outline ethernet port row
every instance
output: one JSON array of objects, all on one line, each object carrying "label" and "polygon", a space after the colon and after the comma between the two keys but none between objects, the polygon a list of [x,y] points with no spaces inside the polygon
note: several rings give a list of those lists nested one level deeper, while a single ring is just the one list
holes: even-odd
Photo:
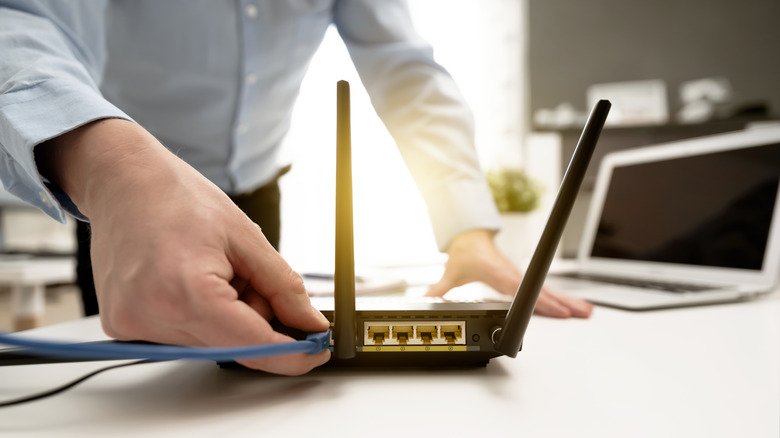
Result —
[{"label": "ethernet port row", "polygon": [[440,345],[465,344],[464,334],[465,330],[465,321],[398,321],[398,323],[386,321],[365,321],[364,326],[364,345]]}]

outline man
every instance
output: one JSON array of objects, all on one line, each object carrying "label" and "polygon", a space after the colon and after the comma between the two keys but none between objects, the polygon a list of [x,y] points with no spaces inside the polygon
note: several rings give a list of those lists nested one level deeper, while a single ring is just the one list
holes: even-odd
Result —
[{"label": "man", "polygon": [[[285,167],[276,158],[307,66],[331,22],[338,28],[375,108],[396,141],[428,205],[439,246],[450,254],[444,276],[428,293],[441,296],[454,286],[480,280],[507,294],[514,293],[521,275],[496,249],[491,237],[498,227],[498,216],[475,156],[471,116],[448,73],[433,61],[431,48],[414,33],[406,5],[401,1],[332,0],[180,1],[0,1],[0,52],[0,134],[2,179],[7,189],[63,222],[66,212],[90,222],[92,262],[102,324],[106,333],[118,339],[138,339],[171,344],[228,346],[290,341],[271,329],[267,321],[274,315],[286,324],[308,331],[326,330],[328,323],[310,304],[301,280],[267,241],[278,221],[277,180]],[[247,366],[281,374],[301,374],[328,360],[328,351],[314,356],[298,355],[242,361]],[[587,303],[544,290],[536,312],[557,317],[587,317],[592,309]],[[243,202],[249,218],[235,203]]]}]

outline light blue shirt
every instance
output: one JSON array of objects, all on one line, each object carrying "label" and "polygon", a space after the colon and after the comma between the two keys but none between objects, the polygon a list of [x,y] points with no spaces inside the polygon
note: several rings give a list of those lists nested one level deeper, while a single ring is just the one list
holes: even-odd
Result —
[{"label": "light blue shirt", "polygon": [[434,61],[431,47],[414,32],[405,2],[393,0],[158,0],[0,1],[0,176],[7,190],[63,222],[66,211],[77,212],[66,196],[56,196],[40,177],[33,159],[34,146],[98,118],[118,117],[136,121],[157,137],[161,142],[229,194],[247,192],[271,180],[285,163],[278,162],[281,144],[289,128],[292,111],[307,67],[330,25],[334,24],[345,44],[375,108],[395,140],[426,201],[439,245],[443,250],[455,233],[472,228],[498,229],[498,215],[476,160],[472,116],[448,73]]}]

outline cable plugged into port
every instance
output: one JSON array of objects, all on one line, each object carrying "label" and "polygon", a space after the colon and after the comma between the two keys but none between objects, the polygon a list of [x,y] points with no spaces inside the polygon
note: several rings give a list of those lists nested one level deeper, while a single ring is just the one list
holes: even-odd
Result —
[{"label": "cable plugged into port", "polygon": [[364,346],[401,345],[465,345],[466,321],[411,321],[405,320],[403,321],[364,321],[364,337],[363,342]]}]

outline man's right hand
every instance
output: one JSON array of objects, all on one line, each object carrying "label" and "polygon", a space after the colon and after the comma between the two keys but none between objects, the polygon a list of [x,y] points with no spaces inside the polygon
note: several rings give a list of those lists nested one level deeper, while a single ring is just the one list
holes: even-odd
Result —
[{"label": "man's right hand", "polygon": [[[107,334],[119,340],[141,340],[169,344],[222,347],[289,342],[293,339],[274,331],[268,321],[275,316],[285,325],[312,332],[328,330],[329,323],[311,304],[301,279],[269,244],[258,227],[218,188],[195,170],[167,150],[152,136],[136,124],[119,119],[106,119],[90,123],[36,147],[36,159],[40,172],[61,188],[90,220],[92,233],[92,260],[102,325]],[[239,361],[244,365],[274,373],[292,375],[302,374],[328,361],[330,353],[326,350],[315,355],[297,354]]]}]

